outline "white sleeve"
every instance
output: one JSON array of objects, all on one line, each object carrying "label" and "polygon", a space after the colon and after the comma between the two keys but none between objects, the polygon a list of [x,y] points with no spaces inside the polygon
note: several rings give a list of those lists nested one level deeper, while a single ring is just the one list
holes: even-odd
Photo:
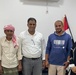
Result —
[{"label": "white sleeve", "polygon": [[45,60],[45,51],[46,49],[45,40],[46,39],[42,38],[41,44],[42,56],[42,60]]}]

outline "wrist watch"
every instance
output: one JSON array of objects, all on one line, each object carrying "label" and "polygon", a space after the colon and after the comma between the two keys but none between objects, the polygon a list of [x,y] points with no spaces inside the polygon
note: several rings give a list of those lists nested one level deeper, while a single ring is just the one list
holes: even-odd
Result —
[{"label": "wrist watch", "polygon": [[68,63],[71,61],[67,60]]}]

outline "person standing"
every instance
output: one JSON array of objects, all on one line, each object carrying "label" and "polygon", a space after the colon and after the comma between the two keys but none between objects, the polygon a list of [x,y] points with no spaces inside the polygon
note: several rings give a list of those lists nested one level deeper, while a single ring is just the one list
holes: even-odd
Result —
[{"label": "person standing", "polygon": [[45,44],[43,36],[41,33],[35,30],[36,28],[36,23],[37,23],[36,19],[31,17],[32,18],[29,18],[27,22],[28,30],[21,32],[19,36],[21,42],[21,46],[23,57],[22,63],[23,65],[23,75],[32,75],[30,74],[35,75],[42,75],[42,64],[43,66],[45,61],[41,61],[45,59]]},{"label": "person standing", "polygon": [[14,34],[15,29],[14,26],[10,25],[6,25],[5,27],[4,25],[4,32],[6,36],[4,36],[1,38],[0,39],[0,75],[18,75],[18,71],[21,71],[22,67],[21,62],[22,56],[21,52],[21,48],[20,48],[18,40]]},{"label": "person standing", "polygon": [[67,67],[69,63],[70,57],[70,53],[72,46],[72,41],[70,35],[66,33],[63,29],[63,22],[61,20],[57,20],[55,23],[55,30],[57,30],[53,33],[49,35],[46,49],[46,54],[45,59],[46,63],[46,67],[48,67],[48,75],[57,75],[55,74],[60,75],[65,75],[65,70]]}]

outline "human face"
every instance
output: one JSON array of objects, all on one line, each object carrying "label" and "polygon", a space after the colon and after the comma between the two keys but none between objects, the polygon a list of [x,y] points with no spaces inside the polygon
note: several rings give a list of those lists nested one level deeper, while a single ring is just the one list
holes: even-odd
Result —
[{"label": "human face", "polygon": [[14,33],[14,31],[10,30],[5,30],[4,33],[5,33],[7,38],[10,39],[12,39],[12,37]]},{"label": "human face", "polygon": [[63,26],[61,22],[60,21],[56,21],[58,22],[55,22],[55,27],[56,33],[61,33],[63,30]]},{"label": "human face", "polygon": [[33,20],[30,20],[27,25],[28,27],[29,32],[35,32],[36,24],[37,23]]}]

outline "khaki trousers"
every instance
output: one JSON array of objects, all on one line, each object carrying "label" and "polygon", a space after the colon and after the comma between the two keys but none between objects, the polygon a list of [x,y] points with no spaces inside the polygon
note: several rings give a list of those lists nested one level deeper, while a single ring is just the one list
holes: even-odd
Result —
[{"label": "khaki trousers", "polygon": [[48,71],[48,75],[56,75],[57,72],[57,75],[65,75],[65,71],[64,66],[54,65],[50,64],[49,67]]},{"label": "khaki trousers", "polygon": [[17,67],[13,68],[4,68],[3,66],[3,74],[1,75],[18,75],[18,72]]}]

